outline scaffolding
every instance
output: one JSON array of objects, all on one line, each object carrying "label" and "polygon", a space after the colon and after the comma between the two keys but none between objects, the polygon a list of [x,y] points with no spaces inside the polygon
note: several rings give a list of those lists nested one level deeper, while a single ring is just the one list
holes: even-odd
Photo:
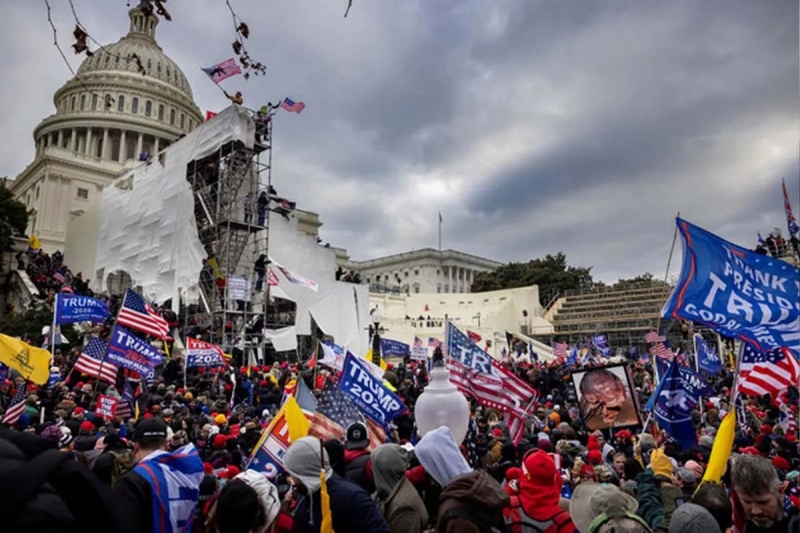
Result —
[{"label": "scaffolding", "polygon": [[226,353],[233,353],[234,347],[248,353],[253,349],[261,353],[268,303],[267,261],[269,246],[269,203],[274,193],[272,186],[272,116],[253,113],[256,129],[255,138],[251,149],[239,140],[227,143],[208,156],[191,161],[187,166],[187,179],[193,188],[195,217],[198,235],[208,255],[200,277],[200,303],[185,310],[184,315],[187,325],[190,319],[197,330],[208,332],[203,337],[222,347]]}]

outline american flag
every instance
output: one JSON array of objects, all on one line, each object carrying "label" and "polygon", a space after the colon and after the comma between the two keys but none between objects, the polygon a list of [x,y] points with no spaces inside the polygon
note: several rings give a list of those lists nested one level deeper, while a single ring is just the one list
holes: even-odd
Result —
[{"label": "american flag", "polygon": [[765,352],[761,352],[748,343],[743,342],[739,369],[738,392],[753,396],[761,396],[768,393],[775,400],[782,391],[792,386],[797,386],[800,379],[800,364],[787,347],[780,348]]},{"label": "american flag", "polygon": [[785,180],[782,180],[782,189],[784,200],[785,211],[787,219],[787,223],[790,236],[796,234],[800,232],[800,228],[794,215],[793,215],[786,186],[785,184]]},{"label": "american flag", "polygon": [[103,361],[107,348],[107,343],[103,340],[99,338],[93,337],[89,341],[74,365],[74,369],[89,376],[97,378],[112,384],[116,384],[116,378],[118,371],[118,367],[112,363]]},{"label": "american flag", "polygon": [[470,418],[467,432],[463,444],[465,448],[467,461],[470,466],[476,469],[482,466],[481,458],[478,452],[477,440],[478,438],[478,427],[476,421],[472,418]]},{"label": "american flag", "polygon": [[302,102],[295,102],[287,97],[280,105],[281,108],[289,112],[294,112],[299,114],[305,108],[305,104]]},{"label": "american flag", "polygon": [[663,343],[666,341],[666,337],[660,334],[655,331],[649,331],[644,337],[645,341],[649,343]]},{"label": "american flag", "polygon": [[210,67],[200,67],[216,84],[228,78],[241,73],[240,69],[233,58],[232,58]]},{"label": "american flag", "polygon": [[438,339],[433,337],[429,337],[428,342],[428,346],[435,349],[435,348],[440,347],[441,347],[442,343],[442,341]]},{"label": "american flag", "polygon": [[783,428],[785,433],[789,433],[796,434],[797,430],[797,426],[796,419],[789,406],[788,390],[780,394],[776,400],[776,402],[779,407],[780,412],[779,419],[779,425]]},{"label": "american flag", "polygon": [[327,380],[317,401],[317,409],[312,418],[309,434],[324,440],[341,439],[346,433],[347,427],[356,421],[365,422],[368,428],[370,448],[376,447],[386,442],[386,435],[383,429],[370,420],[365,418],[361,412],[350,399],[345,392],[338,388],[332,380]]},{"label": "american flag", "polygon": [[567,354],[568,344],[564,342],[555,342],[553,345],[553,353],[555,357],[560,358],[566,358]]},{"label": "american flag", "polygon": [[3,418],[3,423],[9,425],[14,425],[19,419],[25,411],[27,383],[24,383],[18,388],[16,393],[11,400]]},{"label": "american flag", "polygon": [[268,269],[268,285],[272,287],[273,286],[278,286],[280,282],[279,279],[270,266]]},{"label": "american flag", "polygon": [[150,308],[146,303],[143,298],[131,289],[127,289],[123,303],[117,322],[119,324],[162,339],[168,335],[169,331],[169,326],[167,321]]},{"label": "american flag", "polygon": [[414,347],[423,347],[423,342],[420,338],[415,336],[413,344]]}]

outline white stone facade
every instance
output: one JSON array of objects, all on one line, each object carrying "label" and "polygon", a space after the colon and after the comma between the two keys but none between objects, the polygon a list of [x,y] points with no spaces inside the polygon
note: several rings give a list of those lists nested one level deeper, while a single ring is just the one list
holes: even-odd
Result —
[{"label": "white stone facade", "polygon": [[369,284],[371,292],[401,292],[406,294],[469,293],[472,283],[479,273],[492,271],[501,266],[499,262],[452,250],[441,251],[429,248],[409,252],[365,261],[354,261],[347,258],[346,252],[337,250],[337,263],[345,272],[354,271],[360,275],[362,283]]},{"label": "white stone facade", "polygon": [[[35,129],[33,135],[36,146],[35,159],[11,183],[11,188],[17,198],[35,211],[26,232],[39,236],[45,251],[63,250],[69,221],[97,203],[103,187],[138,162],[140,154],[147,152],[153,157],[183,134],[187,133],[203,122],[203,116],[194,102],[189,84],[179,67],[162,52],[155,39],[157,16],[146,17],[139,8],[129,10],[130,32],[119,41],[95,51],[94,56],[84,60],[76,76],[54,93],[55,114],[44,119]],[[139,72],[134,56],[139,58],[146,74]]]}]

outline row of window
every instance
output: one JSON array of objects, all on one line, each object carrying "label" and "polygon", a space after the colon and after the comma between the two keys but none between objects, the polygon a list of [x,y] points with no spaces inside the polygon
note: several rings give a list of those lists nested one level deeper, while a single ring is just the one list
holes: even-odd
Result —
[{"label": "row of window", "polygon": [[[89,190],[85,188],[78,187],[76,191],[76,199],[87,200],[89,199]],[[35,196],[34,201],[38,200],[40,196],[40,187],[38,184],[35,189]],[[26,196],[26,206],[31,207],[31,193],[29,192]]]},{"label": "row of window", "polygon": [[[153,71],[153,65],[152,61],[149,57],[143,65],[150,76],[168,82],[173,83],[178,87],[185,90],[187,87],[187,81],[177,70],[172,68],[168,64],[164,69],[160,61],[156,62],[155,74]],[[115,66],[115,70],[119,70],[118,66],[123,58],[119,55],[117,55],[101,52],[96,54],[90,65],[95,68],[99,69],[111,67],[112,57]],[[132,54],[127,54],[124,60],[128,69],[133,70],[139,67],[133,64]]]},{"label": "row of window", "polygon": [[[390,274],[382,275],[378,275],[375,279],[376,284],[382,281],[388,282],[390,278]],[[465,279],[465,273],[458,273],[456,279]],[[404,271],[404,277],[407,278],[409,277],[409,271]],[[419,271],[417,268],[414,272],[414,276],[419,276]],[[371,279],[370,277],[366,277],[366,283],[370,283]],[[436,269],[436,275],[439,276],[440,274],[440,269]],[[399,274],[395,274],[395,276],[399,276]]]},{"label": "row of window", "polygon": [[[98,94],[91,94],[91,101],[89,101],[86,94],[82,94],[79,101],[77,96],[72,97],[70,103],[70,111],[84,111],[89,109],[89,104],[92,111],[97,111],[101,102]],[[177,114],[176,109],[170,108],[168,116],[170,126],[177,126],[182,130],[186,129],[186,117],[184,113]],[[116,100],[116,110],[119,112],[126,112],[126,100],[125,95],[119,95]],[[147,99],[144,103],[144,117],[152,117],[154,113],[153,101]],[[130,114],[139,115],[139,97],[132,97],[130,103]],[[167,117],[165,105],[159,103],[156,114],[159,121],[165,121]],[[111,94],[105,94],[103,105],[105,110],[110,110],[114,108],[114,104]],[[188,119],[188,130],[191,131],[194,126],[193,119]],[[62,111],[66,106],[66,101],[62,101]]]}]

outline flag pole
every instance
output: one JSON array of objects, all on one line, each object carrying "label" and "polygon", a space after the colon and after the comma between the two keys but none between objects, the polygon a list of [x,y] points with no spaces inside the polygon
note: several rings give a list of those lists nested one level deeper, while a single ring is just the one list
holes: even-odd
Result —
[{"label": "flag pole", "polygon": [[441,212],[439,212],[439,216],[438,237],[438,248],[441,253],[442,247],[442,219]]},{"label": "flag pole", "polygon": [[56,319],[58,311],[60,293],[55,294],[55,304],[53,314],[53,318],[50,333],[50,338],[51,364],[54,360],[55,344],[55,335]]},{"label": "flag pole", "polygon": [[[673,256],[678,234],[678,227],[676,222],[673,234],[673,238],[669,254],[665,272],[664,281],[666,283],[668,283],[669,272]],[[659,313],[658,321],[657,322],[656,333],[660,335],[661,313]],[[680,218],[680,211],[677,211],[676,218]]]}]

